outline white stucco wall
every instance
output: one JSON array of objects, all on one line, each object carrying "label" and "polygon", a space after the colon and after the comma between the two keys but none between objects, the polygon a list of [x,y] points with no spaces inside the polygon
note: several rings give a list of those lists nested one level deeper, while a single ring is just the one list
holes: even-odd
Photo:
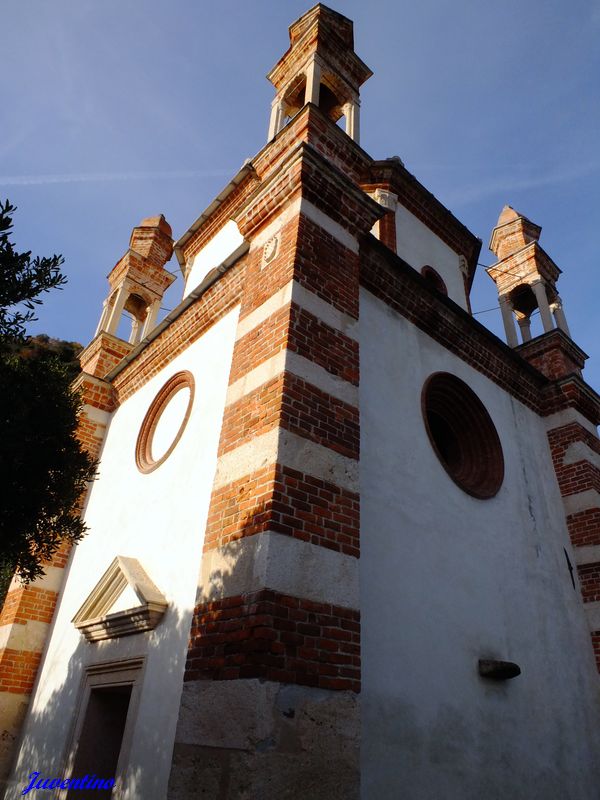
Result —
[{"label": "white stucco wall", "polygon": [[[563,550],[571,550],[542,420],[486,378],[468,366],[365,291],[360,308],[361,519],[362,759],[362,797],[366,800],[472,800],[508,798],[512,800],[590,800],[598,795],[600,776],[600,688],[579,593],[573,590]],[[452,372],[470,385],[489,411],[499,434],[505,458],[505,480],[496,498],[482,501],[468,496],[451,481],[430,446],[421,414],[421,389],[428,375],[439,370]],[[494,683],[478,677],[477,660],[486,657],[518,662],[523,674],[510,682]]]},{"label": "white stucco wall", "polygon": [[[126,780],[126,798],[166,798],[191,615],[195,603],[206,518],[216,464],[216,457],[238,314],[236,309],[216,324],[127,401],[115,412],[109,428],[97,478],[90,495],[85,517],[91,531],[75,549],[44,664],[20,751],[17,781],[11,797],[18,797],[32,770],[52,778],[63,774],[86,665],[140,655],[146,656],[140,704],[136,714]],[[117,554],[136,558],[171,605],[155,631],[97,643],[87,643],[70,621]],[[134,450],[140,425],[156,393],[173,374],[183,369],[193,372],[196,385],[195,399],[185,432],[169,458],[153,473],[143,474],[135,467]],[[180,421],[175,413],[171,421],[176,431]]]},{"label": "white stucco wall", "polygon": [[434,268],[445,282],[448,292],[448,296],[462,308],[467,309],[466,299],[463,279],[459,264],[459,256],[441,239],[415,216],[398,203],[396,211],[396,222],[397,254],[411,266],[419,272],[423,266],[428,265]]},{"label": "white stucco wall", "polygon": [[229,220],[195,256],[186,280],[184,292],[184,298],[200,284],[210,271],[218,266],[244,244],[244,239],[237,226],[233,220]]}]

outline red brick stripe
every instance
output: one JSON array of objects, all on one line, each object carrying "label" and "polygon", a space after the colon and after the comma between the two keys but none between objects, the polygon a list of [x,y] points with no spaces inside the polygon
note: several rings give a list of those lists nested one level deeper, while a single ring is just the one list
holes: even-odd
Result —
[{"label": "red brick stripe", "polygon": [[312,314],[293,303],[290,318],[290,326],[288,344],[288,349],[312,361],[334,375],[338,376],[355,385],[359,384],[359,343],[322,321]]},{"label": "red brick stripe", "polygon": [[358,281],[359,277],[359,256],[347,248],[331,234],[304,215],[300,215],[298,219],[297,244],[294,278],[303,286],[339,310],[357,319],[359,315]]},{"label": "red brick stripe", "polygon": [[213,491],[207,523],[204,550],[210,550],[240,539],[270,530],[356,557],[359,555],[360,513],[359,496],[319,479],[278,464],[261,470]]},{"label": "red brick stripe", "polygon": [[357,342],[321,320],[295,303],[291,303],[283,307],[268,317],[247,334],[238,340],[234,351],[230,382],[233,383],[264,362],[286,348],[322,367],[331,374],[342,378],[357,386],[359,381],[359,346]]},{"label": "red brick stripe", "polygon": [[577,566],[582,595],[584,603],[600,601],[600,563],[594,563]]},{"label": "red brick stripe", "polygon": [[396,222],[396,211],[390,211],[384,215],[379,222],[379,240],[388,247],[392,252],[397,253]]},{"label": "red brick stripe", "polygon": [[331,449],[345,456],[352,458],[359,458],[360,442],[359,413],[357,408],[317,388],[306,381],[290,373],[284,373],[281,424],[287,430]]},{"label": "red brick stripe", "polygon": [[97,459],[100,454],[106,430],[106,426],[91,419],[83,413],[79,417],[76,436],[83,447],[93,458]]},{"label": "red brick stripe", "polygon": [[219,450],[219,455],[229,452],[255,437],[279,426],[302,437],[322,445],[350,458],[358,458],[360,443],[358,409],[318,389],[292,373],[284,372],[226,408],[224,415]]},{"label": "red brick stripe", "polygon": [[600,671],[600,631],[596,631],[591,634],[592,643],[599,673]]},{"label": "red brick stripe", "polygon": [[[584,442],[593,452],[600,453],[600,440],[578,422],[572,422],[561,427],[550,430],[548,436],[553,463],[562,496],[568,496],[582,492],[588,489],[596,489],[600,491],[600,470],[588,461],[582,460],[573,464],[563,464],[565,455],[570,445],[576,442]],[[589,508],[567,516],[567,525],[573,547],[579,547],[600,544],[600,508]],[[600,601],[600,563],[583,564],[577,567],[582,598],[584,603]],[[592,643],[598,669],[600,673],[600,630],[591,634]]]},{"label": "red brick stripe", "polygon": [[600,470],[593,464],[585,460],[570,464],[563,463],[566,452],[569,446],[576,442],[582,442],[595,452],[600,454],[600,440],[580,424],[575,421],[567,425],[548,431],[548,437],[554,466],[562,496],[567,496],[585,491],[589,489],[600,491]]},{"label": "red brick stripe", "polygon": [[47,623],[51,622],[58,596],[57,592],[29,586],[24,586],[10,590],[7,595],[0,616],[0,625],[15,623],[24,625],[30,621],[37,621]]},{"label": "red brick stripe", "polygon": [[41,652],[31,652],[6,648],[0,651],[0,692],[6,692],[20,694],[30,694],[32,690],[41,657]]},{"label": "red brick stripe", "polygon": [[268,317],[236,342],[233,355],[229,384],[233,383],[287,347],[290,319],[290,305],[288,304]]},{"label": "red brick stripe", "polygon": [[576,547],[596,545],[600,545],[600,508],[591,508],[567,516],[567,524],[572,544]]},{"label": "red brick stripe", "polygon": [[185,674],[185,681],[203,679],[228,680],[255,678],[318,687],[326,689],[360,691],[360,616],[358,611],[302,599],[265,589],[259,591],[199,605],[195,609]]},{"label": "red brick stripe", "polygon": [[359,270],[358,255],[347,248],[331,234],[303,214],[299,214],[283,226],[278,235],[280,242],[276,257],[262,269],[262,250],[251,252],[248,264],[248,282],[245,288],[240,318],[244,318],[291,281],[295,281],[337,309],[358,319],[358,274]]}]

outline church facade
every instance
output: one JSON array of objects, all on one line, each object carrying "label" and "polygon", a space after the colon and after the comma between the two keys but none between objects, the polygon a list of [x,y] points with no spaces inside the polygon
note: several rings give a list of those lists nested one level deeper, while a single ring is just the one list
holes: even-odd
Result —
[{"label": "church facade", "polygon": [[[600,398],[581,377],[586,355],[572,340],[557,289],[560,270],[540,244],[541,227],[506,205],[489,242],[497,261],[488,271],[498,290],[507,342],[501,341],[472,317],[468,298],[482,244],[395,158],[376,161],[360,147],[360,87],[372,74],[354,51],[352,21],[319,3],[290,26],[290,47],[268,75],[275,89],[267,143],[175,243],[164,216],[150,217],[133,230],[128,249],[109,275],[109,289],[95,337],[82,354],[80,439],[100,461],[82,511],[90,532],[71,552],[58,552],[43,578],[26,587],[13,580],[0,620],[0,704],[6,798],[18,798],[31,782],[69,798],[100,781],[115,781],[112,797],[184,800],[190,798],[351,800],[513,798],[517,800],[592,800],[600,784],[600,445]],[[164,268],[174,251],[185,279],[184,299],[158,324],[160,301],[174,277]],[[530,315],[539,312],[544,333],[531,337]],[[120,336],[124,312],[133,320],[128,340]]]}]

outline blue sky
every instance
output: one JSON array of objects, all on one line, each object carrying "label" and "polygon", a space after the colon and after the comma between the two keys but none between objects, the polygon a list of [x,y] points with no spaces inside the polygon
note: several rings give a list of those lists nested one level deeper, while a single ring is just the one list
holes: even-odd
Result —
[{"label": "blue sky", "polygon": [[[4,6],[0,33],[2,116],[0,143],[0,196],[18,204],[15,231],[17,245],[41,255],[62,252],[69,283],[63,291],[48,294],[31,331],[87,343],[93,335],[107,289],[106,275],[126,249],[132,227],[144,217],[164,212],[178,238],[242,165],[265,144],[273,89],[264,76],[288,47],[287,26],[312,4],[295,0],[172,0],[160,3],[153,0],[22,0]],[[591,356],[585,378],[600,389],[600,350],[596,310],[600,293],[600,0],[420,0],[415,4],[386,0],[340,0],[331,6],[355,21],[355,49],[375,74],[362,89],[361,144],[376,159],[399,155],[410,170],[483,241],[482,262],[493,263],[486,244],[503,205],[507,202],[543,227],[541,244],[564,272],[558,284],[574,340]],[[498,306],[494,286],[481,267],[471,296],[474,312]],[[501,335],[500,313],[495,309],[476,318]],[[177,304],[183,288],[179,277],[165,299],[167,309]]]}]

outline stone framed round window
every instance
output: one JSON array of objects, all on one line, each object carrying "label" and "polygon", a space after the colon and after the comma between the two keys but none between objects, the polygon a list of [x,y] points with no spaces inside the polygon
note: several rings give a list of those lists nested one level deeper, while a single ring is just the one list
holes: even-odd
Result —
[{"label": "stone framed round window", "polygon": [[422,393],[422,409],[426,430],[434,450],[443,467],[451,478],[463,491],[479,499],[487,499],[496,495],[502,485],[504,474],[504,458],[498,434],[489,414],[477,396],[467,384],[450,373],[440,372],[432,374],[424,385]]},{"label": "stone framed round window", "polygon": [[195,386],[193,375],[188,371],[181,371],[171,377],[154,398],[144,418],[138,435],[135,452],[136,465],[141,472],[149,473],[158,468],[171,454],[181,438],[189,418],[194,398]]}]

